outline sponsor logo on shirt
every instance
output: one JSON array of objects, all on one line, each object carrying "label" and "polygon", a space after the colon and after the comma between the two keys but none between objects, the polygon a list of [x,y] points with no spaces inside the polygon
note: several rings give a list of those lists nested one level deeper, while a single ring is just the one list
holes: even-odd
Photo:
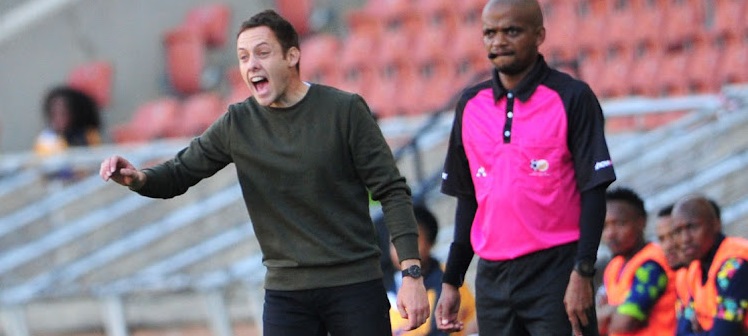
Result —
[{"label": "sponsor logo on shirt", "polygon": [[612,161],[610,160],[603,160],[605,161],[600,161],[595,163],[594,170],[596,171],[612,166]]},{"label": "sponsor logo on shirt", "polygon": [[487,175],[486,171],[484,167],[480,167],[477,172],[475,176],[479,178],[486,177]]},{"label": "sponsor logo on shirt", "polygon": [[531,160],[530,166],[533,171],[536,172],[546,172],[549,168],[549,163],[547,160],[543,159],[534,159],[536,160]]},{"label": "sponsor logo on shirt", "polygon": [[448,176],[448,173],[444,172],[443,172],[441,176],[442,180],[447,180]]}]

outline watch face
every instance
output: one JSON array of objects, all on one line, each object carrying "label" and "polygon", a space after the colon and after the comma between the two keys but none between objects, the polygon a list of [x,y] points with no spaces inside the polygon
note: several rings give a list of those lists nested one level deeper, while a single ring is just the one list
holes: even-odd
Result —
[{"label": "watch face", "polygon": [[421,270],[420,266],[416,265],[411,266],[405,270],[403,270],[403,276],[409,276],[414,278],[418,278],[421,277]]},{"label": "watch face", "polygon": [[591,261],[583,260],[585,261],[580,261],[577,265],[577,269],[581,274],[586,276],[590,276],[594,275],[595,272],[594,263],[590,262]]}]

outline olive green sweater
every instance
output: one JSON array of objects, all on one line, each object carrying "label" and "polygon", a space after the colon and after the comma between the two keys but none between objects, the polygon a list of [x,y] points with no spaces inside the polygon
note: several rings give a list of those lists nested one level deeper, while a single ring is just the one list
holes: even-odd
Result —
[{"label": "olive green sweater", "polygon": [[212,175],[230,163],[235,163],[241,189],[263,256],[263,262],[267,269],[265,288],[276,290],[293,290],[319,288],[357,283],[382,277],[376,233],[370,215],[367,188],[382,205],[385,222],[401,259],[418,259],[417,232],[408,185],[398,170],[390,149],[363,99],[359,96],[321,85],[312,84],[306,96],[297,104],[288,108],[271,108],[258,105],[254,98],[230,106],[227,112],[171,160],[144,170],[148,182],[138,191],[141,195],[157,198],[169,198],[182,194],[202,179]]}]

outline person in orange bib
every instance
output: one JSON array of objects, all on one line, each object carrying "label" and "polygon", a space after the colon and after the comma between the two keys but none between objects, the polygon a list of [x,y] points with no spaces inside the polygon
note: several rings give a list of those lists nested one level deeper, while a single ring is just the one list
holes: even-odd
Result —
[{"label": "person in orange bib", "polygon": [[653,335],[674,336],[676,326],[675,311],[675,303],[676,297],[674,276],[662,248],[657,243],[649,243],[645,240],[644,233],[647,217],[643,200],[632,190],[625,188],[617,188],[607,192],[606,197],[607,208],[602,240],[610,249],[614,256],[605,269],[603,277],[604,297],[598,302],[598,326],[601,334],[616,335]]},{"label": "person in orange bib", "polygon": [[682,260],[690,261],[686,276],[688,290],[691,296],[690,303],[695,315],[692,320],[691,329],[678,334],[694,333],[713,336],[726,335],[748,335],[748,265],[748,240],[737,237],[726,237],[721,230],[721,222],[708,198],[698,195],[689,195],[676,202],[672,213],[673,227],[672,234]]},{"label": "person in orange bib", "polygon": [[677,297],[675,306],[676,318],[676,335],[685,336],[693,334],[687,331],[691,330],[691,324],[690,320],[693,315],[693,311],[690,306],[690,294],[687,285],[687,280],[686,276],[687,270],[687,263],[682,261],[672,235],[672,215],[673,203],[658,210],[655,226],[655,233],[665,255],[669,266],[674,271],[675,287]]}]

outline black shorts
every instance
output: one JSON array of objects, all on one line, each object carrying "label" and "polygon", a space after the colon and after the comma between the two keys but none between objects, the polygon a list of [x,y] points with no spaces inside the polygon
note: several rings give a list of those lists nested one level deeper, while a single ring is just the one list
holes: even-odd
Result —
[{"label": "black shorts", "polygon": [[[573,334],[563,301],[566,289],[573,267],[577,243],[572,243],[540,251],[508,261],[490,261],[482,259],[478,261],[476,280],[476,305],[478,324],[481,336],[505,335],[510,336],[535,335],[540,336],[552,335],[567,336]],[[588,313],[589,324],[583,330],[585,335],[598,335],[594,306]]]},{"label": "black shorts", "polygon": [[295,336],[299,335],[324,336],[381,336],[392,334],[389,314],[390,304],[381,278],[361,283],[327,288],[291,291],[266,290],[263,317],[263,334],[269,336]]}]

